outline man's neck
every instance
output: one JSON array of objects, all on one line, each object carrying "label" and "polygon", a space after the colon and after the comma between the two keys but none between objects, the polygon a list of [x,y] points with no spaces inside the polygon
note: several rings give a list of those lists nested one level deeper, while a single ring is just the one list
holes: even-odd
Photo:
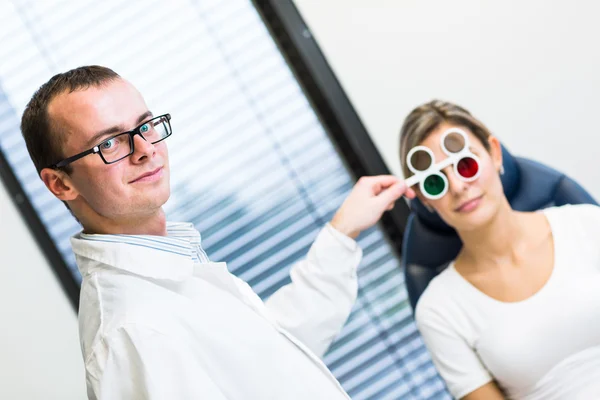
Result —
[{"label": "man's neck", "polygon": [[108,219],[97,215],[91,218],[79,218],[84,228],[84,233],[91,234],[116,234],[139,235],[148,235],[167,236],[166,223],[166,216],[161,207],[155,212],[148,215],[136,216],[128,219],[124,218],[120,218],[115,220]]}]

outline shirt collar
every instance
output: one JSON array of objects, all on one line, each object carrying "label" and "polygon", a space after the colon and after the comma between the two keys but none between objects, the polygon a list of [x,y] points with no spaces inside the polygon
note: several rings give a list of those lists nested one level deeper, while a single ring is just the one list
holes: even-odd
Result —
[{"label": "shirt collar", "polygon": [[108,266],[142,276],[155,279],[183,280],[194,275],[194,261],[208,262],[208,259],[198,259],[197,254],[198,249],[204,253],[200,246],[201,240],[199,232],[195,229],[191,223],[175,223],[167,222],[167,236],[139,235],[119,235],[89,234],[79,233],[71,238],[72,247],[77,259],[78,266],[83,276]]}]

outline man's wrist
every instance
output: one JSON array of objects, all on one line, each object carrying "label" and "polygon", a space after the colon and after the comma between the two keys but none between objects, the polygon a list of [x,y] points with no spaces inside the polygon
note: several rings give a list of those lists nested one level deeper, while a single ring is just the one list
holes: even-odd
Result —
[{"label": "man's wrist", "polygon": [[343,234],[353,239],[356,239],[360,233],[360,231],[355,229],[352,227],[346,224],[342,218],[339,218],[336,214],[331,221],[330,224],[334,229]]}]

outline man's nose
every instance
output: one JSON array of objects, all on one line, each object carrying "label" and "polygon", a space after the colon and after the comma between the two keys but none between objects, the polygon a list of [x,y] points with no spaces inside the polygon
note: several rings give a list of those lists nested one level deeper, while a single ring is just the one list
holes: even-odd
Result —
[{"label": "man's nose", "polygon": [[155,151],[154,145],[143,138],[140,134],[137,134],[132,137],[133,143],[133,148],[134,150],[132,156],[133,161],[141,161],[146,157],[150,158],[154,155]]}]

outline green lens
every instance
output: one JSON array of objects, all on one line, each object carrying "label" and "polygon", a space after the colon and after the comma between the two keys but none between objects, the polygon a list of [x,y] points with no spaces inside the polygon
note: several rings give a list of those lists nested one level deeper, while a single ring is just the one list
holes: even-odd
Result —
[{"label": "green lens", "polygon": [[445,187],[445,183],[443,179],[438,175],[431,175],[424,179],[424,188],[428,195],[436,196],[443,192]]}]

